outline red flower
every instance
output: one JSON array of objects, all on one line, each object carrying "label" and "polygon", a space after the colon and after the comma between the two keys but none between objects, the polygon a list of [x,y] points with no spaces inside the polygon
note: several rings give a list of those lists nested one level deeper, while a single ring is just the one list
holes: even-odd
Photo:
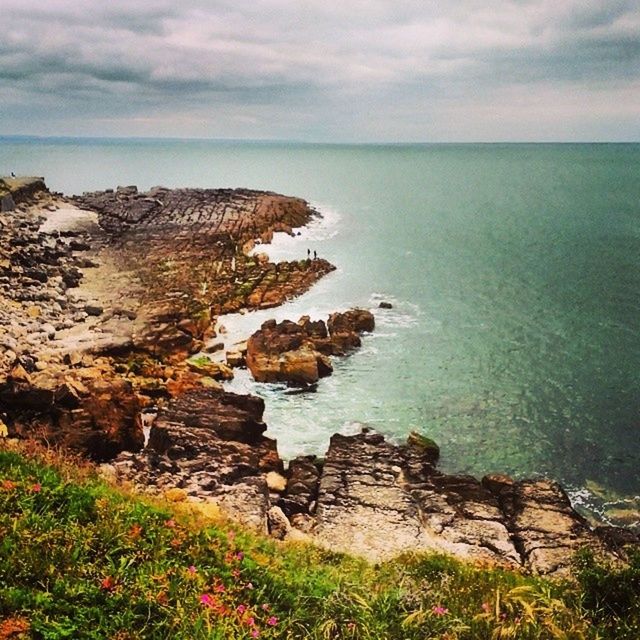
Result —
[{"label": "red flower", "polygon": [[2,484],[0,485],[2,489],[6,491],[10,491],[14,490],[17,486],[18,485],[14,482],[10,480],[3,480]]},{"label": "red flower", "polygon": [[273,626],[277,625],[278,621],[278,619],[276,616],[272,616],[267,619],[267,624],[271,626]]},{"label": "red flower", "polygon": [[31,491],[35,493],[39,493],[41,491],[42,487],[40,483],[36,482],[30,488]]},{"label": "red flower", "polygon": [[106,576],[101,582],[101,589],[102,589],[106,591],[111,591],[114,589],[116,585],[115,580],[110,576]]}]

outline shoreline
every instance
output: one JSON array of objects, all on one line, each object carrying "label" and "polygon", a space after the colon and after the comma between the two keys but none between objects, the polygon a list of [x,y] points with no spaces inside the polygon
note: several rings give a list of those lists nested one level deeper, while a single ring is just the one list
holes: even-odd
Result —
[{"label": "shoreline", "polygon": [[[391,445],[378,435],[334,436],[324,461],[305,457],[295,458],[286,473],[274,441],[264,437],[263,401],[224,392],[214,375],[200,375],[190,369],[185,356],[198,352],[213,335],[213,319],[244,306],[269,309],[305,291],[334,268],[322,259],[275,264],[251,253],[256,237],[268,242],[279,229],[288,233],[309,221],[313,211],[302,200],[247,190],[173,190],[158,188],[141,195],[134,186],[67,199],[42,195],[34,210],[23,212],[33,228],[30,237],[15,236],[36,255],[44,241],[35,225],[41,213],[69,202],[96,210],[100,226],[57,236],[54,270],[29,279],[48,287],[51,279],[69,277],[62,293],[84,288],[92,300],[66,294],[76,320],[41,341],[52,351],[45,360],[38,351],[19,355],[5,379],[0,397],[10,435],[37,435],[110,462],[103,470],[116,478],[174,494],[175,498],[211,502],[248,523],[285,539],[307,539],[362,554],[374,560],[408,550],[440,550],[471,559],[521,566],[535,572],[563,575],[571,550],[584,543],[605,554],[619,555],[627,544],[635,544],[632,533],[605,527],[593,532],[571,507],[560,485],[546,481],[519,481],[493,475],[480,482],[469,476],[443,474],[436,469],[437,453],[423,438],[404,447]],[[140,415],[152,405],[159,405],[148,448],[137,454],[143,443]],[[24,272],[13,273],[11,258],[7,277],[25,278]],[[223,380],[230,373],[220,365],[216,374]],[[63,331],[63,342],[50,349]],[[115,278],[122,278],[115,292]]]}]

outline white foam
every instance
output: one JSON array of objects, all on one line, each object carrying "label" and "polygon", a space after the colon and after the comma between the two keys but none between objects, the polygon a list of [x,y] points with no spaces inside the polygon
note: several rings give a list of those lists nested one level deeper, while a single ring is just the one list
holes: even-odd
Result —
[{"label": "white foam", "polygon": [[318,251],[318,245],[336,236],[339,231],[340,214],[336,210],[319,205],[312,206],[320,215],[316,216],[305,226],[294,230],[293,236],[283,232],[275,232],[270,244],[256,244],[250,255],[266,253],[271,261],[279,262],[281,261],[301,259],[307,257],[307,249],[311,252]]}]

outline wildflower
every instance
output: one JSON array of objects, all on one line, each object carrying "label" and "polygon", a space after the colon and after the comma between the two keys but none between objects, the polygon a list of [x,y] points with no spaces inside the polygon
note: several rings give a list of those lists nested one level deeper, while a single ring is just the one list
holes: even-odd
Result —
[{"label": "wildflower", "polygon": [[214,590],[215,592],[220,593],[224,593],[226,590],[224,585],[220,583],[219,583],[215,585]]},{"label": "wildflower", "polygon": [[238,551],[234,556],[236,560],[240,561],[244,558],[244,554],[242,551]]},{"label": "wildflower", "polygon": [[130,536],[132,540],[136,540],[141,536],[143,529],[140,525],[136,523],[136,524],[132,525],[132,526],[129,531],[129,536]]},{"label": "wildflower", "polygon": [[491,607],[489,603],[487,602],[483,602],[481,606],[483,612],[488,613],[491,611]]},{"label": "wildflower", "polygon": [[14,482],[10,480],[4,480],[2,483],[1,488],[6,491],[11,491],[16,488],[17,484]]},{"label": "wildflower", "polygon": [[255,618],[251,616],[252,617],[248,617],[245,622],[248,626],[255,627]]},{"label": "wildflower", "polygon": [[246,582],[245,588],[250,590],[254,589],[254,585],[250,582],[248,582],[247,584]]},{"label": "wildflower", "polygon": [[354,631],[356,627],[356,626],[355,622],[351,621],[352,622],[347,623],[347,629],[350,631]]},{"label": "wildflower", "polygon": [[30,488],[30,490],[34,493],[38,493],[41,491],[42,487],[40,483],[36,482],[37,483],[32,484]]},{"label": "wildflower", "polygon": [[434,605],[432,608],[432,613],[437,616],[441,616],[445,615],[449,612],[448,609],[440,605]]},{"label": "wildflower", "polygon": [[115,587],[115,583],[114,579],[110,576],[106,576],[101,582],[101,589],[102,589],[106,591],[112,591]]},{"label": "wildflower", "polygon": [[209,594],[203,593],[205,594],[201,594],[200,599],[200,601],[203,605],[208,606],[212,606],[213,600]]},{"label": "wildflower", "polygon": [[270,607],[267,603],[265,603],[261,605],[262,610],[266,612],[269,611]]},{"label": "wildflower", "polygon": [[236,579],[240,577],[240,570],[236,569],[235,569],[231,572],[232,574],[232,576]]},{"label": "wildflower", "polygon": [[197,573],[197,569],[194,565],[190,565],[187,570],[190,575],[194,575]]},{"label": "wildflower", "polygon": [[277,625],[278,621],[278,619],[276,616],[272,616],[267,619],[267,624],[271,626],[273,626]]},{"label": "wildflower", "polygon": [[258,630],[258,629],[255,628],[251,631],[250,636],[253,638],[258,638],[260,634]]},{"label": "wildflower", "polygon": [[241,605],[238,605],[237,609],[236,609],[238,613],[242,615],[246,611],[247,607],[243,604],[239,604]]},{"label": "wildflower", "polygon": [[167,528],[172,529],[176,527],[176,523],[174,519],[169,519],[165,521],[164,526]]}]

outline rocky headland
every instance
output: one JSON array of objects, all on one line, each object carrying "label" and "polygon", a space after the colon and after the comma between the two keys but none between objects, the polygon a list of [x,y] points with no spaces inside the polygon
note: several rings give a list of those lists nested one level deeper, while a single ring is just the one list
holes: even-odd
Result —
[{"label": "rocky headland", "polygon": [[438,447],[418,433],[399,446],[370,431],[354,436],[334,435],[324,458],[299,457],[284,465],[275,441],[265,436],[262,399],[226,392],[221,382],[233,376],[233,367],[247,366],[256,380],[309,386],[332,371],[331,357],[343,357],[360,345],[361,335],[374,330],[374,315],[360,309],[334,314],[325,322],[304,317],[295,322],[266,322],[245,344],[213,354],[201,353],[215,335],[216,321],[226,313],[274,307],[302,293],[335,268],[324,259],[309,259],[273,264],[266,254],[255,253],[255,243],[269,243],[275,231],[293,234],[316,214],[304,200],[261,191],[155,188],[142,194],[133,186],[69,197],[50,193],[41,178],[0,181],[0,436],[31,438],[72,449],[100,463],[102,473],[143,491],[163,494],[170,500],[206,505],[283,540],[303,539],[379,561],[406,551],[437,550],[475,561],[496,563],[538,573],[563,576],[570,570],[572,553],[583,546],[623,563],[627,548],[640,544],[636,535],[625,528],[593,527],[573,509],[562,487],[550,480],[515,480],[498,474],[477,478],[442,473],[437,467]]}]

